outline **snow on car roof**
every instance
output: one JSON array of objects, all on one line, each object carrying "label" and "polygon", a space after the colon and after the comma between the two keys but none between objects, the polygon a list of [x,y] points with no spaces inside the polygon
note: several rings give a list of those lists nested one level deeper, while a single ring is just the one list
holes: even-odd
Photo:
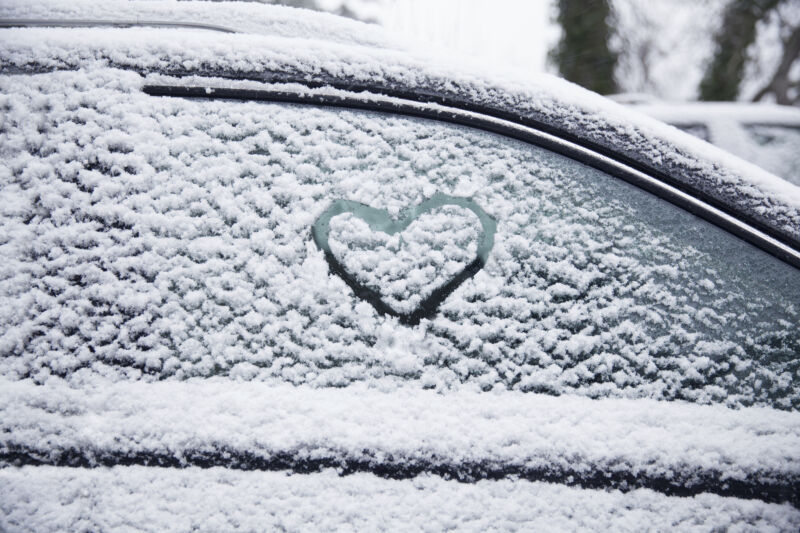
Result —
[{"label": "snow on car roof", "polygon": [[[342,38],[327,40],[325,31],[317,31],[317,25],[326,24],[330,17],[278,7],[257,5],[247,8],[263,10],[260,19],[298,19],[297,26],[281,22],[291,30],[275,34],[292,38],[256,35],[216,35],[212,38],[200,32],[139,29],[119,30],[10,29],[2,31],[2,62],[6,71],[76,68],[100,64],[135,69],[141,72],[190,73],[271,81],[303,81],[307,83],[348,85],[376,91],[397,90],[423,98],[445,99],[515,117],[557,131],[668,176],[680,185],[759,223],[791,241],[800,239],[800,188],[716,148],[565,81],[545,74],[529,76],[443,57],[428,56],[414,50],[345,45]],[[54,8],[78,15],[72,2],[45,2],[43,8],[16,0],[0,5],[0,18],[26,17]],[[146,6],[165,6],[162,11],[191,9],[193,17],[202,12],[209,19],[222,9],[218,4],[194,2],[146,2]],[[348,30],[334,34],[375,32],[378,28],[350,21],[332,23],[335,30],[345,24]],[[88,15],[94,3],[75,4]],[[312,31],[297,31],[293,28],[314,26]],[[119,9],[131,9],[134,4],[122,3]]]},{"label": "snow on car roof", "polygon": [[167,21],[221,26],[238,32],[296,38],[314,39],[373,47],[401,47],[400,42],[392,38],[378,26],[364,23],[326,13],[284,6],[270,6],[254,2],[238,1],[226,2],[224,6],[204,1],[142,1],[112,0],[99,2],[95,0],[58,0],[29,2],[11,0],[0,5],[0,19],[11,20],[51,20],[74,21],[106,20]]}]

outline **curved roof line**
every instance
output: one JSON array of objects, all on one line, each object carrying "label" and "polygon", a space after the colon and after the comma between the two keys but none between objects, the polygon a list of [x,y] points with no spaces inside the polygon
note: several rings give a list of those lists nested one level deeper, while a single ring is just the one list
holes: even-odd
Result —
[{"label": "curved roof line", "polygon": [[529,79],[503,77],[495,83],[473,70],[400,50],[393,51],[353,45],[324,51],[317,40],[287,38],[264,40],[258,36],[223,36],[218,47],[193,48],[189,42],[134,42],[121,40],[118,48],[126,54],[114,54],[108,39],[101,48],[91,39],[67,39],[62,35],[47,36],[45,57],[38,56],[41,36],[6,44],[0,73],[38,73],[79,68],[89,59],[107,68],[120,68],[148,76],[220,78],[234,83],[301,84],[306,87],[369,93],[426,104],[441,105],[519,124],[560,138],[631,167],[740,220],[796,250],[800,248],[800,193],[796,187],[762,170],[731,155],[684,134],[674,135],[674,128],[554,77],[538,84]]},{"label": "curved roof line", "polygon": [[200,29],[227,33],[241,33],[234,29],[222,26],[195,22],[169,21],[145,20],[103,20],[81,19],[0,19],[0,28],[31,27],[65,27],[70,28],[93,27],[113,27],[117,28],[134,27],[158,27]]}]

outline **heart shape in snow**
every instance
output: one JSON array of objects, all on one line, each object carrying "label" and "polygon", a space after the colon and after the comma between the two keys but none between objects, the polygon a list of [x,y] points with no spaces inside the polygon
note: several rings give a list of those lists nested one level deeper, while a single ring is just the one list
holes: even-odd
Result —
[{"label": "heart shape in snow", "polygon": [[402,323],[417,325],[421,319],[433,316],[441,302],[463,282],[473,276],[483,267],[493,246],[497,222],[470,199],[437,193],[431,198],[404,212],[399,220],[392,219],[388,212],[349,200],[335,200],[316,220],[312,228],[313,240],[323,252],[331,270],[345,281],[357,296],[367,301],[380,313],[398,317]]}]

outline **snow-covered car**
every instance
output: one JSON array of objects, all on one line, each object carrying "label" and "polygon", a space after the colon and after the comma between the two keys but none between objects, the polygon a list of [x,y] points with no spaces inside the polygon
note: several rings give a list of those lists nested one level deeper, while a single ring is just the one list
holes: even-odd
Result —
[{"label": "snow-covered car", "polygon": [[722,148],[775,174],[796,185],[800,185],[800,108],[771,104],[723,103],[719,102],[685,103],[680,104],[638,100],[633,107],[639,111],[675,126],[704,140]]},{"label": "snow-covered car", "polygon": [[9,531],[211,530],[570,530],[715,529],[796,531],[800,526],[800,188],[678,130],[554,77],[493,70],[399,45],[374,27],[305,11],[246,3],[158,2],[6,2],[0,4],[0,370],[0,528]]}]

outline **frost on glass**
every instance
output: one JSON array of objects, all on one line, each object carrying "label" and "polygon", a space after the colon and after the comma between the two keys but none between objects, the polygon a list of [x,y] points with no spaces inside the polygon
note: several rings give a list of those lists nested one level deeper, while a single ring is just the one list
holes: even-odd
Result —
[{"label": "frost on glass", "polygon": [[[664,201],[593,169],[535,147],[484,132],[426,120],[364,112],[281,104],[148,97],[136,89],[141,79],[133,73],[104,70],[0,78],[0,179],[2,183],[0,254],[0,373],[41,382],[55,374],[79,383],[101,375],[111,379],[182,379],[215,375],[326,386],[413,381],[426,388],[495,388],[590,396],[645,397],[738,405],[760,404],[789,409],[800,408],[798,389],[800,272]],[[498,223],[486,266],[448,295],[433,316],[412,327],[362,301],[331,268],[310,234],[313,223],[338,198],[385,210],[393,220],[438,193],[470,199]],[[370,231],[351,214],[332,219],[331,250],[391,303],[400,307],[475,254],[475,215],[444,206],[393,237]]]},{"label": "frost on glass", "polygon": [[345,280],[357,296],[371,303],[378,312],[399,317],[403,324],[417,325],[422,318],[432,318],[440,303],[465,281],[475,275],[485,265],[493,245],[497,222],[471,200],[438,193],[420,204],[407,209],[395,220],[386,211],[348,200],[336,200],[317,219],[312,227],[313,240],[325,254],[331,271]]},{"label": "frost on glass", "polygon": [[432,216],[424,217],[412,223],[403,234],[390,234],[372,230],[364,220],[350,213],[334,218],[331,222],[332,235],[330,242],[333,254],[358,281],[381,294],[392,309],[402,313],[412,313],[425,297],[454,277],[476,259],[477,240],[480,226],[467,215],[458,211],[449,213],[445,211],[438,217]]}]

